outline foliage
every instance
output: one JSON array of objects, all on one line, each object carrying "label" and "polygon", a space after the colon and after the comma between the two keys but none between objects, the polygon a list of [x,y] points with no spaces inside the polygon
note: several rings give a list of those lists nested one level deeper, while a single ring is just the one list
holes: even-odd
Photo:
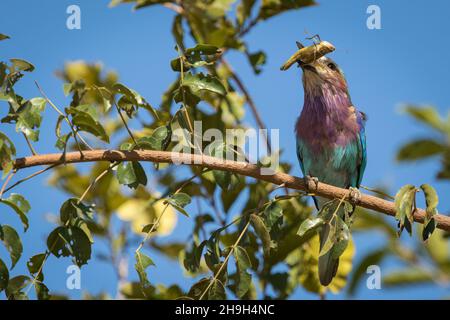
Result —
[{"label": "foliage", "polygon": [[450,114],[446,119],[440,116],[436,109],[431,106],[420,107],[412,105],[409,105],[404,108],[404,112],[414,118],[415,120],[431,129],[429,137],[418,138],[402,145],[397,154],[397,160],[402,162],[423,160],[432,157],[440,157],[441,163],[441,169],[437,175],[437,179],[450,179]]}]

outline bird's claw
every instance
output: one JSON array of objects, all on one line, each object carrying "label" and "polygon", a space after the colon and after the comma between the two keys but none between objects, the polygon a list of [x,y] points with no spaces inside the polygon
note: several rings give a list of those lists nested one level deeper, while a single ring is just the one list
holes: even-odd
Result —
[{"label": "bird's claw", "polygon": [[349,190],[349,200],[353,205],[357,205],[360,201],[361,197],[361,193],[358,188],[350,187]]},{"label": "bird's claw", "polygon": [[319,180],[317,177],[313,177],[309,175],[306,175],[304,178],[305,182],[306,190],[308,193],[315,193],[318,189]]}]

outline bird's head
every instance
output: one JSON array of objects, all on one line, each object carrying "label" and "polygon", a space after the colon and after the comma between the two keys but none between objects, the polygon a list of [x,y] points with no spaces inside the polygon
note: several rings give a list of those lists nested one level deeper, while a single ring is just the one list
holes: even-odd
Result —
[{"label": "bird's head", "polygon": [[337,92],[341,92],[348,93],[346,80],[342,71],[336,63],[330,58],[324,56],[310,63],[306,64],[300,61],[298,63],[303,71],[303,84],[305,92],[316,96],[326,89]]}]

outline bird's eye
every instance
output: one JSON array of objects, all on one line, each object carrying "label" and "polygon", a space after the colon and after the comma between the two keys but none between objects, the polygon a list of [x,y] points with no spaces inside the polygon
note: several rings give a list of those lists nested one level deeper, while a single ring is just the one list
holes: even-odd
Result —
[{"label": "bird's eye", "polygon": [[336,64],[332,63],[328,63],[328,65],[327,65],[330,69],[334,71],[338,69],[337,68]]}]

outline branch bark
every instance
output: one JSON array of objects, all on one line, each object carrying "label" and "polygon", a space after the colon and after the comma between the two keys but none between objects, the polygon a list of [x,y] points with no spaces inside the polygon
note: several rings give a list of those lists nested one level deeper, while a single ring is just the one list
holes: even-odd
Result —
[{"label": "branch bark", "polygon": [[[87,150],[81,154],[78,152],[72,152],[66,153],[65,157],[61,154],[45,154],[37,155],[16,159],[14,167],[20,169],[42,165],[52,165],[66,163],[93,162],[102,161],[147,161],[157,163],[172,163],[197,166],[217,170],[226,171],[250,177],[297,190],[307,191],[307,187],[303,179],[283,173],[277,172],[271,175],[265,175],[261,173],[261,168],[255,165],[243,162],[229,161],[203,155],[147,150],[124,151],[114,150]],[[395,216],[396,211],[394,203],[371,195],[363,194],[360,199],[359,206],[392,216]],[[348,199],[349,190],[319,182],[314,194],[330,199]],[[446,231],[450,231],[450,217],[438,214],[435,218],[438,228]],[[426,213],[423,209],[416,209],[414,213],[414,220],[423,224]]]}]

